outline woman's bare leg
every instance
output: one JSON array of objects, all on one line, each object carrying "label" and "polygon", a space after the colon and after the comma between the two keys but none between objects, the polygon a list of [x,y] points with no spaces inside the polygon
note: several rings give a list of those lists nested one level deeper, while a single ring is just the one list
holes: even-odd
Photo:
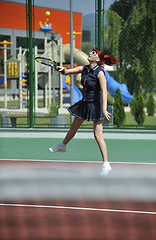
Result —
[{"label": "woman's bare leg", "polygon": [[49,148],[49,151],[52,152],[66,152],[66,145],[74,136],[81,125],[84,121],[85,120],[80,119],[76,117],[75,117],[72,124],[70,129],[66,135],[66,136],[63,141],[63,142],[58,144],[54,146]]},{"label": "woman's bare leg", "polygon": [[64,143],[66,145],[75,135],[77,131],[80,127],[84,121],[85,120],[80,119],[76,117],[75,117],[69,131],[68,132],[63,141],[63,145]]},{"label": "woman's bare leg", "polygon": [[108,162],[107,149],[105,141],[104,142],[102,131],[103,133],[103,120],[96,120],[98,121],[94,121],[94,136],[98,144],[102,155],[103,161],[104,162]]},{"label": "woman's bare leg", "polygon": [[102,170],[100,174],[100,175],[104,175],[109,173],[111,171],[111,167],[108,161],[107,153],[107,149],[105,141],[104,142],[102,131],[103,133],[103,120],[97,120],[99,121],[94,121],[94,136],[98,144],[102,155],[103,161],[103,165]]}]

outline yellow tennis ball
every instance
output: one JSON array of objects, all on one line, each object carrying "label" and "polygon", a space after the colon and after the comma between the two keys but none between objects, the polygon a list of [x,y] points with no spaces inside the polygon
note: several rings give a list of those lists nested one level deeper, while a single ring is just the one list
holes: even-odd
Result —
[{"label": "yellow tennis ball", "polygon": [[48,16],[50,15],[50,12],[48,11],[47,10],[45,14]]}]

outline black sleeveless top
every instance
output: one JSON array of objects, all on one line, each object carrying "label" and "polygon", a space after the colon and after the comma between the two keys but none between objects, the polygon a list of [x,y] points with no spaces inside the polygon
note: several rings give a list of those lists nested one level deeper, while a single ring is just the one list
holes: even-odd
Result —
[{"label": "black sleeveless top", "polygon": [[[83,99],[79,101],[70,107],[69,106],[68,110],[72,115],[84,120],[91,121],[102,120],[105,118],[104,117],[102,109],[102,97],[100,85],[98,77],[97,77],[99,72],[102,71],[104,72],[102,68],[98,65],[91,69],[90,70],[89,65],[85,66],[82,72],[81,81],[81,83],[83,87]],[[108,106],[107,107],[107,111],[111,112]]]},{"label": "black sleeveless top", "polygon": [[95,101],[99,100],[101,93],[101,91],[99,82],[98,77],[97,78],[99,72],[104,70],[98,65],[97,64],[94,68],[90,69],[88,64],[87,66],[85,66],[82,72],[81,83],[83,87],[83,100],[88,102]]}]

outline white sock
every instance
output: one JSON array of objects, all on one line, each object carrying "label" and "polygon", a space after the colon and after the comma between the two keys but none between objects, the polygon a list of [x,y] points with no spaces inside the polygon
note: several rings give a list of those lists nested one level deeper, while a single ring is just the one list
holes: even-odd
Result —
[{"label": "white sock", "polygon": [[103,166],[108,165],[109,165],[109,162],[105,162],[104,161]]}]

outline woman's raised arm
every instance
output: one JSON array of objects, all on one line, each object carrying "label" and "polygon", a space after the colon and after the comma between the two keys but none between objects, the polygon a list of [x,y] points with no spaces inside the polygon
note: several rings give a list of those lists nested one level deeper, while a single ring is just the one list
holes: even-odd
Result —
[{"label": "woman's raised arm", "polygon": [[71,69],[66,69],[63,67],[58,66],[58,72],[59,72],[63,75],[78,74],[82,72],[83,68],[83,66],[79,66]]}]

